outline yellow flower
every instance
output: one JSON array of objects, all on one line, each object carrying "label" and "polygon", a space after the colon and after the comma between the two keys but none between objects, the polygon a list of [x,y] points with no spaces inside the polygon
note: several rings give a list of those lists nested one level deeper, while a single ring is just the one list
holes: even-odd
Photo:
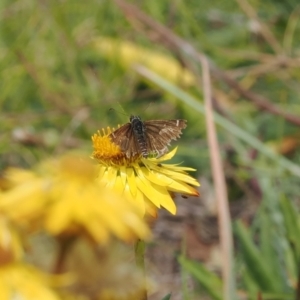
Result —
[{"label": "yellow flower", "polygon": [[3,300],[19,299],[26,300],[59,300],[60,298],[48,285],[48,281],[44,275],[40,272],[29,266],[20,264],[8,264],[0,267],[0,299]]},{"label": "yellow flower", "polygon": [[196,81],[194,75],[182,66],[176,59],[153,49],[149,49],[130,42],[123,39],[118,40],[105,37],[98,36],[93,40],[92,45],[103,55],[114,62],[117,60],[123,68],[130,69],[131,71],[132,65],[142,65],[170,81],[174,83],[180,83],[185,86],[195,85]]},{"label": "yellow flower", "polygon": [[17,223],[34,224],[46,229],[51,235],[71,235],[86,234],[94,240],[98,242],[106,243],[112,234],[123,240],[130,240],[136,237],[146,238],[149,233],[147,226],[140,217],[135,206],[125,202],[120,197],[97,182],[95,166],[90,159],[78,154],[70,154],[58,159],[52,159],[40,165],[35,172],[13,170],[9,172],[9,177],[14,179],[15,187],[5,193],[0,202],[0,210]]},{"label": "yellow flower", "polygon": [[108,187],[116,191],[121,195],[125,195],[128,200],[136,205],[143,216],[146,213],[156,217],[157,208],[163,207],[173,214],[176,214],[176,206],[169,192],[176,192],[195,196],[199,195],[197,190],[192,186],[199,186],[199,184],[195,179],[188,175],[187,171],[194,171],[194,169],[183,167],[177,165],[163,164],[163,162],[172,158],[176,154],[176,149],[159,158],[144,158],[138,155],[129,158],[122,152],[120,148],[111,141],[109,137],[111,131],[109,127],[107,131],[103,130],[92,136],[94,150],[92,157],[99,162],[99,175],[98,173],[99,182],[103,183]]}]

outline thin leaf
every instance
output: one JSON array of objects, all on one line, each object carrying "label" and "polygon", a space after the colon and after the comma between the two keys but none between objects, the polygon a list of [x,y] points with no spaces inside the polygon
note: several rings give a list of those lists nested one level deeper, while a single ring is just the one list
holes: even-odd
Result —
[{"label": "thin leaf", "polygon": [[198,280],[201,285],[212,298],[216,300],[221,300],[222,298],[222,282],[219,277],[218,277],[213,273],[209,271],[202,265],[193,261],[187,259],[183,256],[180,256],[178,260],[183,268],[187,271],[194,277]]},{"label": "thin leaf", "polygon": [[171,293],[168,294],[161,299],[162,300],[170,300],[171,298]]},{"label": "thin leaf", "polygon": [[274,294],[270,293],[263,293],[262,295],[262,299],[265,300],[294,300],[295,298],[296,297],[292,294],[288,294],[278,293]]},{"label": "thin leaf", "polygon": [[281,291],[275,276],[273,275],[272,270],[266,262],[258,249],[253,242],[251,237],[249,233],[241,222],[236,222],[236,232],[238,236],[241,247],[241,252],[245,262],[248,271],[253,280],[255,281],[262,291],[269,292],[279,292]]},{"label": "thin leaf", "polygon": [[280,199],[280,204],[284,218],[285,228],[286,228],[286,232],[288,239],[294,250],[295,254],[295,259],[297,260],[300,256],[300,242],[299,238],[300,234],[299,217],[297,213],[296,214],[296,210],[292,205],[291,201],[290,201],[285,198]]},{"label": "thin leaf", "polygon": [[276,281],[276,284],[281,291],[286,291],[287,287],[288,287],[287,278],[284,278],[285,273],[284,272],[282,264],[282,256],[282,251],[280,244],[280,240],[281,236],[276,231],[276,224],[273,223],[269,212],[264,209],[262,215],[260,219],[260,249],[261,257],[263,257],[264,262],[268,267],[272,273],[273,280]]}]

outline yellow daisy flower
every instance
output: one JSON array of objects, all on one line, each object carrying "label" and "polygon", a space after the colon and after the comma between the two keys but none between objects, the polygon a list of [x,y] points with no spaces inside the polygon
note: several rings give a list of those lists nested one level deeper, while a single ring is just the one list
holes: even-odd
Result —
[{"label": "yellow daisy flower", "polygon": [[15,187],[4,193],[0,203],[0,209],[9,217],[19,224],[37,224],[53,235],[60,235],[64,234],[71,235],[86,234],[94,240],[98,242],[106,243],[112,234],[123,240],[130,240],[136,237],[145,239],[149,233],[147,226],[140,217],[135,206],[125,202],[117,195],[96,181],[95,165],[86,157],[76,154],[70,154],[58,159],[50,160],[40,165],[35,172],[19,170],[11,170],[8,176],[13,179]]},{"label": "yellow daisy flower", "polygon": [[177,165],[165,164],[163,162],[170,159],[175,155],[177,148],[161,157],[157,158],[147,158],[137,155],[128,158],[117,145],[112,142],[109,136],[111,130],[108,126],[107,130],[102,129],[92,136],[93,145],[94,149],[92,157],[98,161],[99,175],[98,173],[99,182],[104,183],[107,187],[111,188],[127,198],[130,202],[135,204],[143,216],[146,213],[156,217],[157,208],[163,207],[173,214],[176,214],[176,206],[170,194],[172,192],[176,192],[195,196],[199,196],[198,191],[192,186],[199,186],[199,184],[195,179],[188,175],[187,171],[194,171],[194,169],[183,167]]}]

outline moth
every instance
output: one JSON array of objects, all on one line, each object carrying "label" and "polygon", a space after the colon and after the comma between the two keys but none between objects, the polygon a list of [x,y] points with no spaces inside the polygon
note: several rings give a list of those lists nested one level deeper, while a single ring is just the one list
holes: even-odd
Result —
[{"label": "moth", "polygon": [[144,121],[138,116],[130,115],[130,122],[113,131],[110,135],[112,142],[119,146],[122,152],[124,152],[128,158],[132,157],[136,155],[141,155],[146,159],[149,155],[154,156],[160,156],[166,153],[171,140],[176,140],[181,134],[182,129],[186,128],[186,120],[179,119],[169,120],[152,120]]}]

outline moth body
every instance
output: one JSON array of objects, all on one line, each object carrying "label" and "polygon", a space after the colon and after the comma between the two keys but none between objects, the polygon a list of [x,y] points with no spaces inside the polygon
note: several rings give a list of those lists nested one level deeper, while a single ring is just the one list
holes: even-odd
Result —
[{"label": "moth body", "polygon": [[147,144],[146,135],[146,128],[144,124],[139,116],[130,116],[130,121],[132,128],[139,150],[143,157],[148,157],[149,154],[147,148],[148,148]]}]

